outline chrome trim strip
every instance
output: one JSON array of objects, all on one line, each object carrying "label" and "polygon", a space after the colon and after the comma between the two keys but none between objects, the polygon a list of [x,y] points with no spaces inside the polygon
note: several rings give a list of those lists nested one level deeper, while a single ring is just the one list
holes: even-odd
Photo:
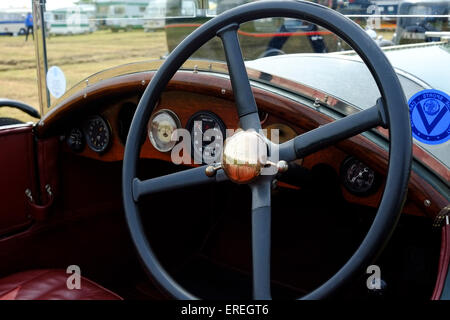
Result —
[{"label": "chrome trim strip", "polygon": [[44,15],[45,9],[45,0],[33,0],[32,5],[34,24],[35,52],[36,50],[37,66],[36,65],[37,73],[37,81],[39,97],[39,101],[40,113],[42,117],[48,110],[50,106],[50,99],[49,94],[47,88],[46,78],[47,68],[47,55],[46,48],[45,27]]},{"label": "chrome trim strip", "polygon": [[34,123],[32,122],[26,122],[28,123],[23,123],[15,124],[0,126],[0,131],[13,129],[17,128],[26,127],[33,127],[34,125]]},{"label": "chrome trim strip", "polygon": [[[391,46],[381,47],[379,48],[383,51],[391,51],[409,49],[439,46],[446,45],[450,42],[446,39],[442,39],[444,40],[433,42],[424,42],[408,44],[397,45]],[[346,51],[331,52],[330,55],[356,55],[355,51],[353,50],[344,50]]]}]

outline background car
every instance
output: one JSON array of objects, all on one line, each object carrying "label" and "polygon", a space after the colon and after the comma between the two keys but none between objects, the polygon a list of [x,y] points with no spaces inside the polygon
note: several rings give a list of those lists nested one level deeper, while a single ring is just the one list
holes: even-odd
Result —
[{"label": "background car", "polygon": [[[439,37],[427,37],[425,32],[430,31],[435,32],[437,31],[446,32],[450,31],[449,19],[450,1],[422,0],[408,0],[400,2],[398,13],[400,15],[411,15],[412,17],[398,17],[396,32],[393,38],[394,43],[398,44],[402,44],[433,41],[439,41]],[[423,15],[429,15],[429,17],[423,17]],[[433,15],[439,16],[434,18]]]}]

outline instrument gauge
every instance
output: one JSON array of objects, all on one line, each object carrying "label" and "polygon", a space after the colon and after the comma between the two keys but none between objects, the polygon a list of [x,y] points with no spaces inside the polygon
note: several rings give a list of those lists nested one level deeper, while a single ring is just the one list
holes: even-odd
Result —
[{"label": "instrument gauge", "polygon": [[100,116],[92,116],[85,121],[84,126],[84,133],[85,133],[88,146],[94,151],[98,153],[104,152],[108,147],[110,143],[110,138],[111,136],[109,124],[108,125],[107,121]]},{"label": "instrument gauge", "polygon": [[82,152],[85,146],[85,140],[83,132],[78,128],[76,127],[71,129],[66,139],[66,142],[70,149],[75,152],[77,153]]},{"label": "instrument gauge", "polygon": [[377,176],[375,172],[369,167],[361,161],[353,157],[351,157],[343,162],[341,170],[341,174],[343,183],[346,188],[351,192],[358,195],[365,195],[369,194],[374,191],[377,184]]},{"label": "instrument gauge", "polygon": [[153,146],[158,150],[162,152],[167,152],[171,150],[175,146],[176,142],[172,140],[172,135],[175,130],[181,127],[180,121],[177,115],[172,111],[167,109],[163,109],[155,113],[150,119],[147,126],[148,134],[150,140]]},{"label": "instrument gauge", "polygon": [[223,145],[224,140],[226,136],[226,127],[222,120],[214,113],[207,111],[199,111],[192,116],[188,121],[187,125],[187,129],[190,133],[191,137],[191,154],[194,158],[195,161],[209,164],[220,162],[221,160]]}]

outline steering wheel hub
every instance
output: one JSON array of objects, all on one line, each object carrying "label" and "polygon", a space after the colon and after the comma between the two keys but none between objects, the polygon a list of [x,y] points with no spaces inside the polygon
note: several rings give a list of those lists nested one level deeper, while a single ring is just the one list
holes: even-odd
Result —
[{"label": "steering wheel hub", "polygon": [[232,136],[226,139],[224,147],[222,168],[230,180],[236,183],[242,184],[251,182],[259,176],[262,169],[267,163],[268,147],[263,136],[253,130],[242,131],[242,130],[237,132]]}]

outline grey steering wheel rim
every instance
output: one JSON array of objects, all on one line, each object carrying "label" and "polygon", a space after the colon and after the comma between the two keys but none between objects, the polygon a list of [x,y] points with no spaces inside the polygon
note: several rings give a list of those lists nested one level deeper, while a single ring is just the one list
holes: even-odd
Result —
[{"label": "grey steering wheel rim", "polygon": [[[140,185],[136,180],[136,168],[139,157],[141,134],[162,92],[171,78],[181,66],[196,50],[213,37],[244,22],[269,17],[285,17],[305,20],[321,26],[333,32],[349,44],[357,52],[368,67],[376,82],[382,97],[378,104],[378,108],[371,108],[370,112],[363,111],[343,119],[328,127],[330,136],[317,136],[321,131],[308,132],[303,140],[297,139],[291,143],[280,146],[280,158],[290,160],[318,150],[317,141],[332,143],[359,133],[362,128],[384,125],[390,128],[390,142],[388,171],[384,193],[376,216],[368,233],[358,249],[348,261],[337,273],[321,286],[301,299],[321,299],[329,296],[360,272],[362,267],[369,264],[384,246],[395,228],[405,199],[410,172],[412,143],[408,109],[404,95],[397,77],[391,65],[373,40],[356,24],[333,10],[310,2],[296,1],[259,1],[234,8],[212,19],[194,31],[171,53],[152,79],[141,99],[131,125],[125,148],[122,187],[126,218],[132,239],[142,262],[149,274],[156,279],[161,286],[177,299],[198,299],[179,285],[161,266],[146,238],[139,214],[137,190]],[[242,122],[248,129],[259,125],[252,109],[237,108]],[[339,125],[350,125],[352,119],[360,124],[355,130],[339,134]],[[254,295],[260,299],[270,299],[270,294]],[[237,81],[249,81],[238,77],[232,80],[233,88]],[[313,147],[302,146],[309,139],[315,143],[309,143]],[[260,224],[264,225],[267,221],[263,219]],[[252,227],[259,228],[258,223]],[[228,55],[226,62],[230,63]],[[233,90],[236,96],[238,90]]]}]

